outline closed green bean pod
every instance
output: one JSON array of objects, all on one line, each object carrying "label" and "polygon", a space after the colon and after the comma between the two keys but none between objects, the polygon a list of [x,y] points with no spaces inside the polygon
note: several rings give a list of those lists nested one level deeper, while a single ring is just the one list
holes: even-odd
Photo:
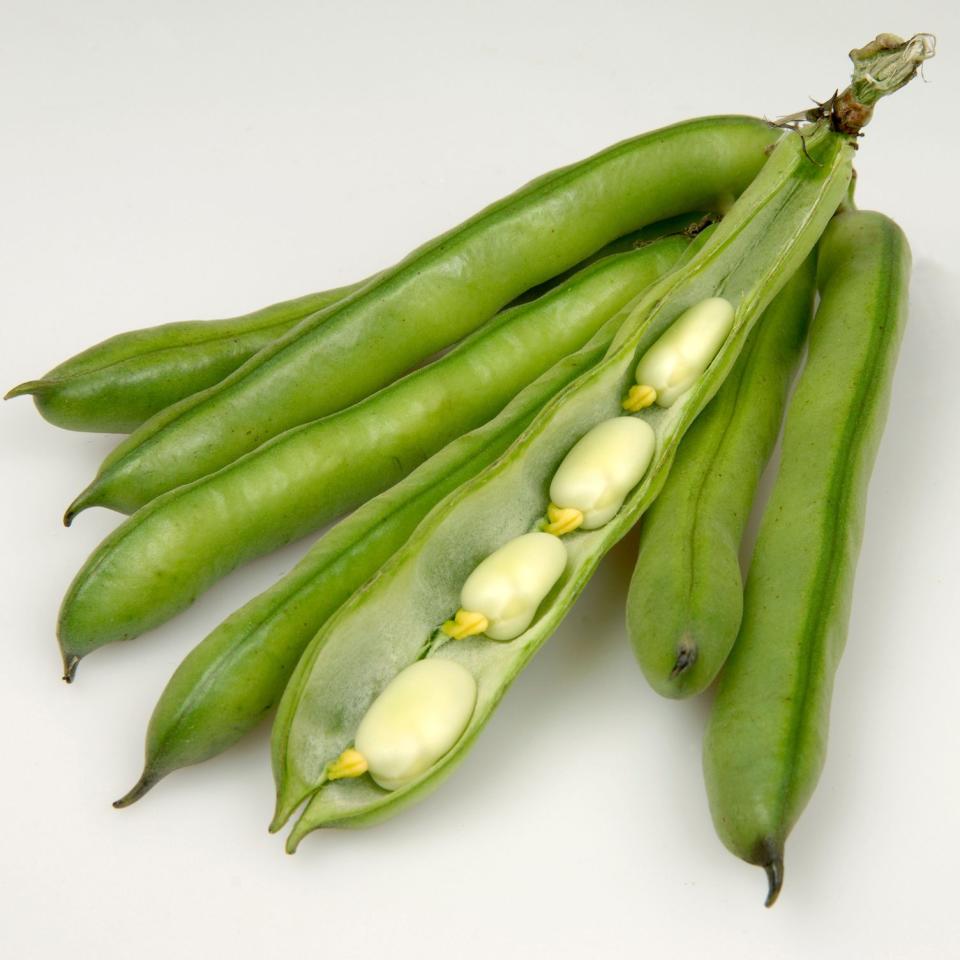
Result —
[{"label": "closed green bean pod", "polygon": [[30,394],[40,414],[54,425],[70,430],[126,434],[178,400],[213,386],[263,348],[310,315],[328,307],[363,286],[363,282],[281,302],[243,316],[219,320],[175,322],[121,333],[78,353],[37,380],[28,381],[7,392],[6,399]]},{"label": "closed green bean pod", "polygon": [[[551,401],[501,459],[439,504],[374,580],[347,601],[311,642],[285,691],[274,726],[273,751],[278,798],[272,829],[279,829],[301,803],[308,802],[287,842],[291,852],[308,832],[322,826],[361,826],[389,817],[436,786],[462,758],[517,675],[560,622],[606,552],[628,531],[658,494],[683,435],[728,374],[760,314],[809,253],[848,188],[853,150],[850,138],[820,127],[803,143],[793,134],[779,142],[768,162],[695,256],[652,288],[620,330],[606,358]],[[723,297],[733,310],[729,333],[690,388],[667,407],[650,406],[639,413],[656,435],[654,453],[645,474],[610,521],[595,529],[576,528],[562,537],[567,566],[536,611],[530,626],[514,639],[497,640],[456,630],[482,620],[477,611],[460,610],[463,586],[485,558],[543,524],[552,478],[575,444],[597,426],[620,415],[639,359],[689,310],[712,298]],[[368,709],[394,677],[416,660],[432,656],[456,659],[477,681],[476,706],[457,743],[425,771],[391,791],[362,774],[365,764],[351,745]]]},{"label": "closed green bean pod", "polygon": [[132,434],[106,458],[97,477],[66,512],[66,523],[81,510],[97,504],[130,513],[164,492],[215,471],[286,430],[327,415],[373,393],[430,355],[468,334],[525,291],[567,269],[631,230],[694,209],[716,209],[747,186],[759,169],[776,134],[766,123],[746,117],[713,117],[678,124],[623,142],[575,165],[547,174],[423,247],[333,308],[307,319],[255,355],[221,383],[164,410]]},{"label": "closed green bean pod", "polygon": [[810,257],[767,309],[730,376],[684,438],[664,489],[644,518],[639,553],[627,600],[627,625],[633,648],[646,678],[657,692],[667,697],[684,697],[698,694],[714,680],[736,639],[742,613],[742,585],[739,558],[741,541],[759,480],[779,433],[788,386],[796,370],[812,310],[815,285],[815,257]]},{"label": "closed green bean pod", "polygon": [[[56,426],[80,431],[127,433],[172,404],[218,383],[263,347],[280,337],[303,319],[335,303],[371,281],[365,281],[286,301],[231,319],[169,323],[119,334],[83,351],[54,368],[41,379],[26,382],[9,391],[5,399],[31,394],[41,415]],[[619,238],[573,268],[524,293],[517,301],[533,300],[598,258],[630,250],[670,233],[696,232],[718,216],[700,212],[686,214],[650,225]]]},{"label": "closed green bean pod", "polygon": [[769,879],[768,907],[775,901],[782,883],[784,842],[813,792],[824,763],[833,680],[845,643],[856,561],[862,537],[867,486],[886,416],[896,358],[906,316],[910,253],[905,237],[893,222],[877,212],[849,212],[835,217],[820,243],[818,279],[821,299],[811,330],[808,359],[788,410],[780,469],[762,521],[747,581],[742,629],[721,678],[704,743],[704,771],[713,820],[722,842],[739,857],[765,868]]},{"label": "closed green bean pod", "polygon": [[[230,616],[189,654],[168,682],[152,715],[147,735],[145,768],[139,783],[115,806],[127,806],[174,769],[206,760],[226,749],[247,732],[276,704],[303,649],[333,612],[398,550],[433,506],[500,456],[552,396],[602,358],[623,316],[623,310],[604,325],[585,347],[561,360],[516,396],[495,419],[451,442],[395,486],[366,503],[324,535],[285,577]],[[659,256],[666,265],[671,253],[683,250],[682,241],[664,243]]]},{"label": "closed green bean pod", "polygon": [[580,348],[599,328],[673,263],[687,242],[675,236],[598,262],[534,302],[511,308],[440,359],[339,414],[294,429],[224,469],[157,499],[122,524],[93,554],[72,584],[61,611],[59,633],[68,676],[81,657],[104,643],[135,636],[185,608],[199,593],[239,564],[313,530],[392,485],[451,440],[495,416],[515,394],[567,354]]}]

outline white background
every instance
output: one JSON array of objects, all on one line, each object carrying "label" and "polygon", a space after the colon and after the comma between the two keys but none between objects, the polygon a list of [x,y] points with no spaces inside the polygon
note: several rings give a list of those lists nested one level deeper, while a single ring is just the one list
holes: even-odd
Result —
[{"label": "white background", "polygon": [[135,808],[115,813],[108,804],[138,776],[144,726],[161,687],[182,656],[221,618],[293,565],[304,543],[238,571],[164,629],[86,660],[72,689],[60,683],[54,627],[57,604],[73,573],[117,517],[91,510],[68,532],[58,518],[112,444],[109,438],[61,432],[41,421],[25,399],[0,408],[2,509],[0,954],[13,958],[272,956],[467,958],[691,957],[901,958],[957,956],[958,813],[957,436],[960,341],[956,184],[959,22],[954,2],[856,3],[503,2],[462,3],[48,2],[3,0],[0,49],[3,145],[0,151],[0,384],[9,387],[113,332],[168,320],[226,315],[368,275],[536,174],[583,157],[622,137],[686,117],[724,111],[778,115],[828,95],[847,78],[846,52],[881,31],[939,33],[940,54],[919,81],[880,106],[858,158],[860,206],[888,212],[908,231],[915,257],[911,312],[887,430],[875,471],[847,651],[836,686],[830,753],[820,787],[788,844],[786,889],[774,911],[762,910],[763,874],[728,855],[712,832],[701,782],[698,748],[707,704],[661,702],[645,685],[625,641],[621,608],[637,542],[630,537],[608,559],[563,628],[519,680],[460,772],[420,806],[371,831],[317,833],[291,859],[265,830],[273,802],[265,728],[216,761],[175,774]]}]

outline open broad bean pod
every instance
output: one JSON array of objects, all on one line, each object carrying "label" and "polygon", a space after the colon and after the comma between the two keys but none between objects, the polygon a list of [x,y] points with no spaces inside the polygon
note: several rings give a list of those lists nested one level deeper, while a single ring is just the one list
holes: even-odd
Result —
[{"label": "open broad bean pod", "polygon": [[[810,251],[848,189],[854,149],[849,137],[820,125],[804,142],[794,134],[783,137],[763,170],[694,257],[651,289],[622,328],[605,360],[555,397],[503,457],[436,507],[376,579],[347,602],[311,643],[285,692],[274,730],[274,760],[279,796],[273,828],[278,829],[304,800],[310,800],[287,841],[291,851],[305,834],[320,826],[370,823],[389,816],[436,785],[462,757],[517,674],[561,620],[607,550],[634,524],[659,491],[684,431],[724,380],[757,318]],[[690,386],[667,406],[649,406],[638,412],[654,435],[654,451],[644,475],[613,518],[596,529],[577,528],[559,539],[567,558],[561,574],[535,611],[531,625],[505,642],[466,630],[462,639],[453,639],[441,628],[462,609],[462,589],[481,562],[509,542],[546,526],[552,480],[571,449],[600,423],[623,415],[646,354],[678,335],[670,329],[706,300],[718,298],[728,303],[729,327],[713,355],[694,349],[704,330],[698,323],[680,340]],[[341,777],[366,711],[397,675],[424,656],[448,658],[467,668],[477,682],[476,705],[454,745],[421,773],[395,790],[385,790],[369,776]]]}]

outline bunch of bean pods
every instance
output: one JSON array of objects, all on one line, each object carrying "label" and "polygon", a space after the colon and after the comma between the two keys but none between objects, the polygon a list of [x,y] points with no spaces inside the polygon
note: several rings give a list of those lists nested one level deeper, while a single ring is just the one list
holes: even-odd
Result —
[{"label": "bunch of bean pods", "polygon": [[[853,156],[876,101],[906,84],[935,49],[932,36],[882,36],[852,53],[853,81],[823,104],[774,124],[743,116],[706,117],[638,136],[536,180],[371,278],[226,320],[171,324],[122,334],[90,348],[7,395],[31,395],[44,418],[67,429],[129,433],[66,512],[65,523],[95,504],[130,514],[97,548],[69,586],[57,627],[68,682],[81,659],[102,645],[134,637],[170,619],[236,566],[341,517],[279,582],[238,610],[199,643],[170,678],[148,725],[143,775],[117,807],[137,801],[166,774],[223,752],[276,708],[272,746],[277,795],[273,831],[301,810],[286,843],[290,852],[317,827],[366,825],[388,817],[432,790],[464,756],[513,680],[563,618],[607,551],[647,512],[625,612],[629,637],[651,687],[666,697],[690,697],[718,683],[703,748],[706,785],[717,832],[731,851],[768,872],[770,905],[782,886],[784,841],[815,786],[824,758],[833,675],[844,643],[868,479],[882,427],[905,312],[910,253],[900,228],[880,213],[857,211],[852,201]],[[744,586],[737,557],[757,487],[785,420],[781,461]],[[787,395],[805,350],[806,359],[787,410]]]}]

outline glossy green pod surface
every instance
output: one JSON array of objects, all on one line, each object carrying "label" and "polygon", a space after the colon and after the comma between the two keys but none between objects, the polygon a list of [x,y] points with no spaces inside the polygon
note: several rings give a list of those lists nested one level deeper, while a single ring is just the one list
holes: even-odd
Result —
[{"label": "glossy green pod surface", "polygon": [[572,166],[547,174],[421,248],[359,292],[303,322],[259,352],[218,385],[170,407],[140,427],[106,458],[97,477],[67,511],[67,522],[81,510],[95,504],[130,513],[162,493],[217,470],[284,431],[346,407],[392,381],[421,361],[473,331],[521,293],[569,268],[623,234],[653,222],[694,209],[712,209],[743,190],[758,172],[777,133],[761,121],[743,117],[712,117],[681,123],[626,141]]},{"label": "glossy green pod surface", "polygon": [[687,241],[674,237],[601,260],[537,300],[508,310],[440,359],[342,412],[290,431],[224,469],[157,499],[119,526],[92,555],[74,581],[61,609],[59,636],[68,672],[78,659],[104,643],[132,637],[160,623],[188,605],[199,593],[239,564],[313,530],[392,485],[452,439],[495,416],[516,393],[568,353],[581,347],[600,327],[674,262]]},{"label": "glossy green pod surface", "polygon": [[760,476],[772,452],[779,433],[787,391],[801,355],[813,305],[815,286],[815,258],[810,256],[767,309],[727,381],[685,436],[665,487],[644,518],[639,553],[627,600],[627,625],[633,648],[647,680],[658,693],[672,698],[700,693],[714,680],[736,639],[742,613],[742,585],[739,556],[741,542]]},{"label": "glossy green pod surface", "polygon": [[[495,419],[451,442],[395,486],[366,503],[324,535],[289,574],[230,616],[188,655],[168,682],[152,715],[147,733],[144,772],[139,782],[116,806],[132,803],[172,770],[206,760],[226,749],[247,732],[276,704],[301,653],[327,618],[399,548],[434,504],[499,457],[551,397],[603,357],[623,316],[623,310],[604,325],[584,348],[562,359],[516,396]],[[670,241],[661,247],[663,262],[683,250],[682,241]]]},{"label": "glossy green pod surface", "polygon": [[747,581],[743,625],[721,680],[704,743],[704,769],[713,820],[721,840],[736,855],[768,870],[770,906],[782,884],[784,841],[812,794],[824,763],[833,679],[845,643],[856,561],[862,536],[867,486],[886,417],[898,348],[905,322],[910,261],[909,247],[901,230],[887,217],[870,211],[837,215],[821,240],[818,273],[821,301],[811,328],[808,359],[788,410],[780,469],[764,514]]},{"label": "glossy green pod surface", "polygon": [[[368,283],[373,279],[283,302],[232,319],[170,323],[120,334],[93,346],[66,360],[40,379],[26,382],[10,390],[6,399],[31,394],[41,415],[56,426],[81,431],[126,433],[169,406],[219,382],[263,347],[280,337],[302,319],[333,304]],[[581,263],[518,297],[517,303],[534,299],[601,257],[638,248],[642,244],[673,233],[694,232],[719,217],[714,213],[685,214],[649,225],[617,239]]]},{"label": "glossy green pod surface", "polygon": [[[307,832],[322,826],[362,826],[389,817],[436,786],[463,757],[515,677],[556,628],[608,549],[628,531],[660,491],[683,434],[729,373],[755,321],[810,252],[849,186],[853,150],[849,138],[822,130],[807,139],[808,159],[798,137],[788,136],[779,143],[764,168],[693,258],[654,286],[621,328],[605,360],[553,399],[501,459],[439,504],[373,582],[349,599],[311,642],[285,691],[274,726],[273,752],[279,799],[272,829],[278,829],[302,802],[309,801],[287,842],[291,852]],[[552,476],[572,446],[593,426],[619,414],[639,358],[689,307],[720,294],[735,307],[732,331],[699,381],[669,408],[650,407],[641,414],[657,435],[656,451],[646,475],[610,522],[595,530],[578,529],[563,538],[569,562],[526,632],[510,642],[491,641],[482,636],[437,644],[436,629],[458,608],[461,586],[480,561],[505,543],[542,523]],[[376,786],[369,777],[327,781],[326,768],[350,743],[369,704],[399,670],[425,655],[453,657],[469,669],[478,682],[478,702],[469,725],[454,748],[417,780],[390,793]]]},{"label": "glossy green pod surface", "polygon": [[216,384],[261,349],[308,316],[339,301],[367,282],[363,282],[281,302],[243,316],[220,320],[175,322],[121,333],[87,349],[49,371],[44,377],[19,385],[7,393],[6,398],[31,395],[40,414],[52,424],[70,430],[126,434],[173,403]]}]

